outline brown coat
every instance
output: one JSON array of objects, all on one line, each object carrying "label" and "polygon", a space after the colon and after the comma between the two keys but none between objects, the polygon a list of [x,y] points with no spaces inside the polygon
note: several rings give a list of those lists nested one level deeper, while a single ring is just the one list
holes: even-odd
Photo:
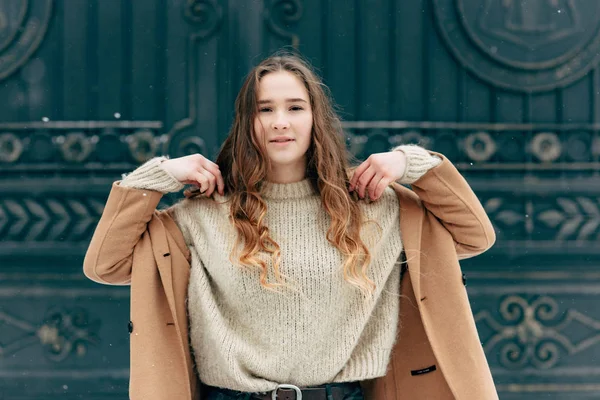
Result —
[{"label": "brown coat", "polygon": [[[447,159],[438,154],[444,161],[412,185],[414,192],[394,183],[399,200],[402,238],[408,263],[408,273],[403,276],[399,334],[386,376],[362,383],[368,400],[419,400],[432,399],[487,400],[498,399],[493,380],[477,332],[458,260],[480,254],[492,246],[495,240],[494,230],[482,206],[464,179]],[[131,316],[133,327],[131,335],[130,398],[134,400],[183,400],[200,399],[201,386],[196,375],[188,339],[186,297],[190,265],[190,253],[178,228],[168,211],[156,211],[162,193],[122,187],[115,181],[84,260],[84,272],[90,279],[104,284],[131,285]]]}]

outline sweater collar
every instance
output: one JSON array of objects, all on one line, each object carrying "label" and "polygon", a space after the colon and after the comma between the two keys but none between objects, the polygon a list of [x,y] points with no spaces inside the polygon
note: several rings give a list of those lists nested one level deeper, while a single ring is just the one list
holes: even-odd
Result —
[{"label": "sweater collar", "polygon": [[313,187],[310,179],[307,178],[297,182],[287,183],[275,183],[266,181],[264,182],[261,195],[266,199],[295,199],[309,197],[317,194],[316,190]]}]

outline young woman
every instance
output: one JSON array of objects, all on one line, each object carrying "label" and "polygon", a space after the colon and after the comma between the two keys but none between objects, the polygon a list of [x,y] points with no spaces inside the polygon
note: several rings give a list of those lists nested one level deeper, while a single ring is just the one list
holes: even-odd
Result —
[{"label": "young woman", "polygon": [[[266,399],[275,397],[336,400],[369,398],[382,399],[493,399],[497,397],[462,283],[458,260],[484,252],[495,240],[493,228],[473,192],[447,158],[415,146],[401,146],[385,153],[373,154],[353,171],[349,165],[340,124],[323,84],[304,61],[294,55],[277,55],[264,60],[247,77],[235,102],[235,121],[215,163],[198,154],[172,159],[157,156],[114,184],[83,264],[87,277],[104,284],[131,284],[131,361],[130,398],[135,399]],[[186,183],[197,188],[186,192],[187,199],[162,212],[155,209],[163,193],[180,191]],[[398,184],[413,184],[413,192]]]}]

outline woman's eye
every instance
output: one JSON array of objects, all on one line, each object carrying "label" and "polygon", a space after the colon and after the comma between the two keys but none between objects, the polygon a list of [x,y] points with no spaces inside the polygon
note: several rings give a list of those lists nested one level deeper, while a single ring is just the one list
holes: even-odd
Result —
[{"label": "woman's eye", "polygon": [[263,108],[260,108],[259,111],[262,112],[270,112],[271,110],[271,108],[266,108],[267,107]]},{"label": "woman's eye", "polygon": [[299,111],[303,110],[303,108],[299,106],[294,106],[289,109],[292,111]]}]

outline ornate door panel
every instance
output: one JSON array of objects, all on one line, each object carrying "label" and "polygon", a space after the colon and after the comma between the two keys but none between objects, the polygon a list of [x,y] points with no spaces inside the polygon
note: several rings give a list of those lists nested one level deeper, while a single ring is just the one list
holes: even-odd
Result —
[{"label": "ornate door panel", "polygon": [[174,157],[193,152],[214,156],[229,127],[234,99],[245,72],[261,58],[281,46],[296,46],[318,67],[342,111],[351,151],[362,157],[398,144],[417,142],[447,155],[462,171],[481,198],[496,227],[499,242],[487,254],[463,263],[474,313],[502,399],[589,399],[599,397],[600,313],[595,306],[600,293],[599,244],[600,73],[597,66],[600,42],[599,3],[594,0],[263,0],[149,0],[141,1],[65,0],[0,0],[0,398],[127,398],[129,289],[91,284],[81,274],[82,261],[112,182],[150,157],[167,153]]},{"label": "ornate door panel", "polygon": [[127,398],[129,297],[128,288],[102,286],[91,283],[81,275],[83,256],[102,211],[112,182],[150,157],[158,154],[192,152],[214,153],[228,127],[233,100],[230,95],[236,60],[228,20],[234,17],[226,2],[200,1],[0,0],[0,398],[13,399],[71,398],[100,399]]}]

